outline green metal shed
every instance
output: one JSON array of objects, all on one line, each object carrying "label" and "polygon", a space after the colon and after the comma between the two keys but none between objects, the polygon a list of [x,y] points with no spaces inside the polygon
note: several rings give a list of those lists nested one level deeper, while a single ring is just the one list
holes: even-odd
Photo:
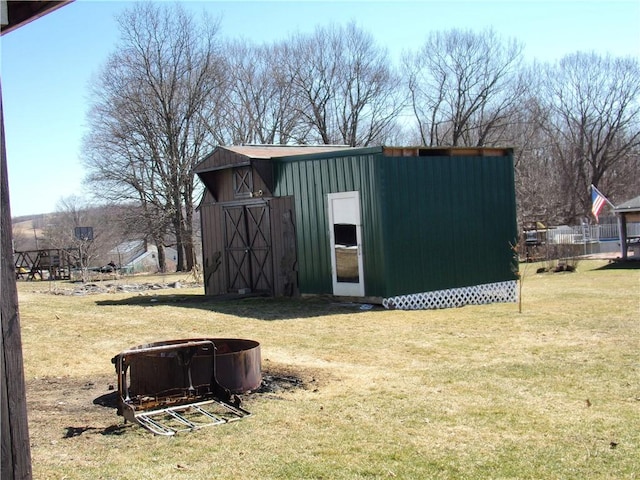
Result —
[{"label": "green metal shed", "polygon": [[[384,147],[373,148],[247,146],[243,147],[219,147],[200,163],[196,171],[208,189],[201,205],[205,277],[213,280],[205,284],[206,294],[220,294],[231,291],[254,291],[261,287],[269,294],[328,294],[377,300],[389,308],[433,308],[500,301],[516,301],[517,270],[512,247],[517,241],[516,214],[512,149]],[[249,232],[238,236],[235,225],[255,224],[258,216],[245,208],[252,205],[269,212],[269,228],[262,228],[259,235]],[[238,197],[237,188],[248,175],[253,185],[244,200]],[[244,204],[244,212],[239,217],[223,213]],[[269,259],[254,253],[254,244],[269,251]],[[247,281],[238,283],[236,270],[245,268]],[[270,280],[258,285],[249,285],[256,275]],[[224,182],[234,185],[220,198]],[[234,257],[229,248],[243,252]],[[244,236],[245,240],[234,246],[233,242]]]}]

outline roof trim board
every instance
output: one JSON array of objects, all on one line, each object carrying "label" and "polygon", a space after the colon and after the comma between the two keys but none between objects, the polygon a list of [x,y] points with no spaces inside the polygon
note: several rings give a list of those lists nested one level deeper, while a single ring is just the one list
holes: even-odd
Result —
[{"label": "roof trim board", "polygon": [[387,146],[365,147],[352,147],[336,145],[243,145],[239,146],[218,146],[196,166],[195,171],[198,174],[249,165],[257,161],[268,161],[277,160],[285,162],[326,158],[328,152],[333,157],[374,154],[382,153],[386,157],[411,157],[474,156],[481,157],[508,156],[513,153],[513,148],[457,147],[393,147]]},{"label": "roof trim board", "polygon": [[49,1],[41,0],[1,0],[0,5],[2,15],[2,19],[0,27],[0,35],[3,35],[23,26],[74,1],[74,0]]}]

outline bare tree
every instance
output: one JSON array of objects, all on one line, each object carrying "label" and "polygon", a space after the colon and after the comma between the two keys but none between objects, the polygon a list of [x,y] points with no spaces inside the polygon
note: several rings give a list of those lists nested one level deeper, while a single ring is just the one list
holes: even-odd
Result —
[{"label": "bare tree", "polygon": [[373,37],[352,23],[344,27],[334,26],[317,28],[313,35],[297,35],[289,41],[288,72],[301,106],[299,112],[303,124],[309,128],[311,135],[308,140],[328,144],[343,144],[353,146],[364,146],[382,143],[395,126],[395,122],[403,106],[401,92],[397,87],[398,82],[390,63],[387,52],[375,44]]},{"label": "bare tree", "polygon": [[449,31],[431,33],[419,52],[406,54],[403,62],[410,99],[410,104],[424,145],[483,146],[499,144],[503,139],[503,134],[511,119],[511,115],[526,92],[525,83],[519,78],[523,46],[514,39],[504,43],[492,29],[478,33],[454,29]]},{"label": "bare tree", "polygon": [[[95,206],[88,204],[77,196],[70,196],[62,199],[58,202],[55,212],[49,216],[47,225],[43,229],[43,238],[41,243],[48,248],[52,248],[70,251],[73,259],[82,268],[84,281],[87,279],[86,274],[87,268],[91,266],[100,266],[105,264],[110,251],[114,249],[121,241],[121,236],[118,231],[117,224],[107,208]],[[77,228],[85,228],[90,226],[93,235],[89,238],[83,238],[77,235]]]},{"label": "bare tree", "polygon": [[193,168],[211,145],[211,137],[205,121],[210,115],[212,101],[222,85],[217,37],[218,24],[207,19],[200,25],[178,5],[173,6],[139,3],[119,17],[121,43],[108,60],[94,86],[94,100],[89,117],[90,132],[85,141],[85,165],[90,173],[88,179],[105,195],[116,201],[136,201],[160,247],[168,233],[163,230],[170,221],[178,255],[177,270],[191,269],[195,260],[193,249],[193,218],[195,187]]},{"label": "bare tree", "polygon": [[518,216],[522,221],[533,220],[552,220],[558,206],[559,196],[549,181],[549,173],[553,167],[552,156],[547,144],[544,133],[538,126],[540,119],[544,114],[535,96],[530,96],[513,114],[512,121],[506,130],[506,144],[514,147],[515,188],[518,199]]},{"label": "bare tree", "polygon": [[502,132],[503,144],[514,148],[515,189],[516,187],[518,217],[521,222],[539,220],[556,222],[555,214],[558,210],[563,200],[562,195],[549,180],[555,167],[552,153],[547,141],[545,133],[540,127],[540,123],[546,118],[547,114],[538,99],[539,87],[539,67],[535,64],[523,68],[518,76],[528,85],[527,95],[522,97],[518,105],[512,107],[512,111],[507,114],[509,121]]},{"label": "bare tree", "polygon": [[357,28],[355,24],[350,23],[338,34],[345,44],[341,52],[341,73],[334,98],[334,109],[336,116],[336,121],[343,143],[352,146],[363,146],[382,143],[395,125],[398,115],[404,107],[402,92],[398,87],[399,79],[391,67],[387,51],[377,46],[371,35]]},{"label": "bare tree", "polygon": [[153,163],[147,160],[153,156],[147,154],[143,139],[139,145],[132,142],[137,136],[126,128],[120,131],[119,119],[111,116],[108,112],[103,116],[101,106],[93,106],[92,117],[92,132],[85,139],[85,163],[89,171],[88,181],[95,185],[95,193],[99,200],[113,204],[131,205],[123,213],[121,221],[131,229],[131,234],[140,233],[154,243],[160,252],[163,251],[171,224],[170,211],[167,207],[170,203],[165,194],[165,188],[161,185]]},{"label": "bare tree", "polygon": [[223,94],[223,100],[218,107],[218,114],[212,129],[218,144],[247,144],[251,143],[270,144],[286,144],[296,140],[299,136],[299,108],[294,105],[296,98],[293,94],[292,82],[286,75],[285,67],[286,55],[283,50],[285,44],[265,45],[254,45],[245,40],[227,42],[224,49],[226,62],[225,67],[227,84]]},{"label": "bare tree", "polygon": [[610,196],[615,193],[612,187],[617,184],[616,189],[625,190],[624,183],[633,182],[637,188],[637,170],[631,170],[637,165],[640,146],[640,64],[637,59],[600,56],[594,53],[582,53],[578,52],[565,57],[555,64],[547,65],[542,69],[543,81],[540,100],[548,114],[540,125],[547,134],[547,140],[553,148],[553,155],[557,165],[558,176],[555,180],[556,188],[566,193],[563,216],[568,221],[587,215],[591,204],[589,185],[594,184]]}]

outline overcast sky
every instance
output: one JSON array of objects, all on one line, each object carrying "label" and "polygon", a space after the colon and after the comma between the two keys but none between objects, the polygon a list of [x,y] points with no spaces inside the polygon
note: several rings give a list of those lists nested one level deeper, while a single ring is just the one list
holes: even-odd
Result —
[{"label": "overcast sky", "polygon": [[[60,198],[72,195],[86,195],[82,183],[84,172],[79,161],[88,103],[88,84],[113,50],[119,37],[115,17],[133,2],[77,0],[75,2],[0,38],[1,71],[12,216],[53,212]],[[597,1],[561,0],[547,1],[525,0],[481,1],[328,1],[221,1],[179,2],[196,13],[204,10],[221,19],[221,34],[228,38],[244,38],[258,42],[280,40],[295,32],[309,32],[319,25],[353,22],[368,32],[397,59],[405,49],[417,50],[430,31],[458,28],[480,30],[490,27],[505,38],[514,37],[525,44],[525,59],[530,60],[555,61],[568,53],[584,51],[640,58],[640,0],[603,0]]]}]

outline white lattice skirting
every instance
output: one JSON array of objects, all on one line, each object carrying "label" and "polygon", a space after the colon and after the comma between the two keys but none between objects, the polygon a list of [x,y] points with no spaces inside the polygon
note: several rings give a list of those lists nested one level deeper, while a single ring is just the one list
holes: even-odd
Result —
[{"label": "white lattice skirting", "polygon": [[516,302],[518,294],[517,281],[509,281],[466,287],[449,289],[413,294],[397,296],[383,299],[382,305],[388,309],[416,310],[423,309],[433,309],[459,307],[466,305],[474,305],[504,302]]}]

